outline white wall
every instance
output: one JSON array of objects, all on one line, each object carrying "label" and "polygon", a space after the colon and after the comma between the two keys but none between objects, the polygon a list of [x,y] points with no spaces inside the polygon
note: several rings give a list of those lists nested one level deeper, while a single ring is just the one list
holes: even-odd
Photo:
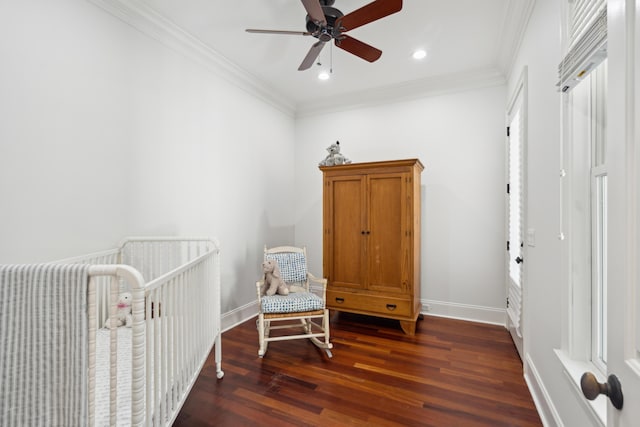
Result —
[{"label": "white wall", "polygon": [[219,237],[223,251],[223,312],[255,301],[255,286],[264,244],[290,243],[293,239],[292,199],[294,119],[162,44],[146,36],[91,3],[77,0],[43,1],[1,2],[0,7],[0,204],[0,263],[45,261],[111,247],[127,234],[205,235]]},{"label": "white wall", "polygon": [[535,229],[535,247],[526,247],[524,330],[525,373],[534,393],[534,398],[542,404],[539,408],[548,425],[586,426],[591,424],[591,420],[585,416],[585,407],[571,387],[554,352],[561,347],[563,305],[561,301],[561,290],[563,286],[561,275],[561,243],[558,237],[560,226],[560,96],[555,85],[557,81],[557,66],[561,59],[560,21],[561,17],[561,3],[556,0],[537,0],[509,80],[509,95],[513,92],[524,67],[528,68],[528,227]]},{"label": "white wall", "polygon": [[107,23],[102,15],[94,13],[94,7],[84,2],[1,2],[0,10],[0,137],[0,262],[41,262],[72,255],[77,249],[96,250],[117,242],[127,230],[126,206],[129,199],[126,189],[131,170],[129,120],[127,116],[128,90],[123,36],[109,37]]},{"label": "white wall", "polygon": [[505,294],[503,257],[505,245],[504,222],[504,159],[506,86],[498,86],[298,119],[296,123],[296,181],[295,232],[296,244],[308,246],[311,271],[322,274],[322,175],[317,165],[326,155],[326,147],[339,139],[343,154],[354,162],[419,158],[426,167],[422,175],[422,299],[450,304],[467,304],[481,311],[486,308],[504,310]]}]

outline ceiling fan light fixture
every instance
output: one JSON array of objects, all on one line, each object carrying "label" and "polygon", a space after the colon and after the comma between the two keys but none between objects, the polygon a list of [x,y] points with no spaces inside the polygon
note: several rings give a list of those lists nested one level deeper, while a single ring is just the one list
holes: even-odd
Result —
[{"label": "ceiling fan light fixture", "polygon": [[427,55],[427,52],[423,49],[418,49],[413,52],[412,57],[416,60],[420,60],[424,59]]},{"label": "ceiling fan light fixture", "polygon": [[328,80],[330,79],[330,75],[329,71],[325,70],[323,70],[318,73],[318,79],[324,81]]}]

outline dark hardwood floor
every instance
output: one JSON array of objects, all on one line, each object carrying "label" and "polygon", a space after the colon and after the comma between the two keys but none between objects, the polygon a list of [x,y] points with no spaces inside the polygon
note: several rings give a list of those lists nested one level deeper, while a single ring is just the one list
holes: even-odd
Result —
[{"label": "dark hardwood floor", "polygon": [[414,338],[404,335],[397,321],[336,312],[331,319],[333,351],[331,359],[307,340],[272,342],[264,358],[257,357],[258,341],[254,318],[224,333],[222,343],[224,379],[217,380],[212,354],[208,360],[173,426],[493,426],[541,426],[541,422],[523,378],[522,365],[508,332],[503,327],[427,316],[419,322]]}]

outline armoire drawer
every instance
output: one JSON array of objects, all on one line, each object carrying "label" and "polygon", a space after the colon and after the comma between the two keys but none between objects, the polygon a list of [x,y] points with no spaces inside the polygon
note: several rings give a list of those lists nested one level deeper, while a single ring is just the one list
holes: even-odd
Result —
[{"label": "armoire drawer", "polygon": [[327,302],[328,308],[332,308],[338,310],[365,312],[391,316],[412,316],[411,300],[407,299],[401,299],[384,296],[360,294],[339,291],[327,290]]}]

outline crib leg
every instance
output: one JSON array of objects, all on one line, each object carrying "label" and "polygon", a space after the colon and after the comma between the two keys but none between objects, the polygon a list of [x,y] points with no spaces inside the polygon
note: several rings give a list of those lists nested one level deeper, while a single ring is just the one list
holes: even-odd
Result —
[{"label": "crib leg", "polygon": [[218,379],[222,379],[224,375],[224,372],[222,371],[221,364],[222,357],[221,354],[221,335],[222,334],[218,333],[214,346],[215,346],[215,352],[216,372],[216,376]]}]

